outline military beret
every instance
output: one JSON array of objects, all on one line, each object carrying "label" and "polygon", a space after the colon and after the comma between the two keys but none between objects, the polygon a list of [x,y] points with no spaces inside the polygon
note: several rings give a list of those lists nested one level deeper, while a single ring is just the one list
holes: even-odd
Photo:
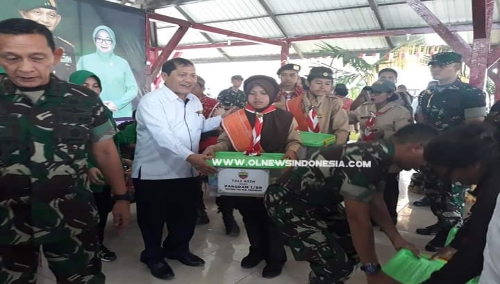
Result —
[{"label": "military beret", "polygon": [[38,8],[44,8],[48,9],[57,10],[56,0],[21,0],[19,3],[19,10],[23,11],[27,11]]},{"label": "military beret", "polygon": [[432,58],[428,65],[435,65],[433,64],[440,65],[446,65],[454,63],[462,63],[462,57],[460,54],[453,52],[441,52],[443,53],[438,53],[432,56]]},{"label": "military beret", "polygon": [[333,80],[333,72],[330,68],[324,67],[313,67],[310,71],[309,76],[308,74],[307,80],[310,82],[314,79],[318,78],[323,79],[328,79]]},{"label": "military beret", "polygon": [[277,74],[278,75],[280,75],[282,71],[289,70],[297,71],[297,73],[300,72],[301,68],[301,66],[296,64],[287,64],[278,69]]}]

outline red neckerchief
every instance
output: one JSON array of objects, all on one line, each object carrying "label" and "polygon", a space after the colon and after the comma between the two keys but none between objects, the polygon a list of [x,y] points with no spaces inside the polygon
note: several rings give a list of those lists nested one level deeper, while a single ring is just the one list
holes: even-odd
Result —
[{"label": "red neckerchief", "polygon": [[203,114],[207,119],[211,117],[215,108],[218,104],[218,101],[209,97],[205,95],[203,95],[200,100],[202,104],[203,108]]},{"label": "red neckerchief", "polygon": [[308,114],[307,119],[307,123],[309,132],[319,133],[320,132],[319,121],[317,115],[316,108],[311,108],[311,109]]},{"label": "red neckerchief", "polygon": [[244,152],[245,155],[254,156],[260,156],[262,150],[260,142],[263,125],[263,116],[267,114],[276,110],[276,107],[273,105],[271,105],[262,112],[257,112],[256,109],[247,103],[245,107],[245,110],[251,113],[255,113],[256,115],[255,123],[252,132],[252,144],[249,149]]},{"label": "red neckerchief", "polygon": [[388,109],[382,112],[375,112],[377,113],[370,112],[370,117],[367,121],[365,127],[364,135],[363,136],[362,141],[373,141],[375,138],[375,134],[372,132],[370,132],[370,129],[375,126],[376,121],[376,117],[377,117],[386,113],[395,106],[390,106]]},{"label": "red neckerchief", "polygon": [[[280,102],[282,98],[286,98],[286,100],[292,99],[293,98],[298,97],[304,94],[304,91],[300,86],[296,85],[294,90],[292,92],[288,93],[284,91],[281,89],[276,98],[275,102]],[[288,99],[287,96],[290,96]]]}]

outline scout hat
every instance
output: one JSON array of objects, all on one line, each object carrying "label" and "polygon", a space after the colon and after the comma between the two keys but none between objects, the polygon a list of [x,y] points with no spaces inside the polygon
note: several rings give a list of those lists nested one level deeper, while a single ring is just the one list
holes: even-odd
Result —
[{"label": "scout hat", "polygon": [[432,58],[428,65],[448,65],[454,63],[462,63],[462,57],[460,54],[453,52],[441,52],[443,53],[438,53],[432,56]]},{"label": "scout hat", "polygon": [[314,79],[318,78],[323,79],[328,79],[333,80],[333,72],[330,68],[322,67],[313,67],[310,71],[309,76],[308,74],[307,80],[310,82]]},{"label": "scout hat", "polygon": [[296,73],[300,72],[301,68],[301,66],[296,64],[287,64],[278,69],[277,74],[278,75],[280,75],[282,71],[288,70],[292,70],[298,72]]},{"label": "scout hat", "polygon": [[244,86],[244,91],[247,96],[249,95],[251,89],[256,85],[257,85],[263,88],[266,92],[270,98],[270,104],[275,101],[276,97],[280,90],[280,86],[279,85],[274,78],[262,75],[254,75],[256,76],[252,76],[246,80],[245,79]]},{"label": "scout hat", "polygon": [[379,80],[381,81],[376,81],[371,87],[371,92],[374,93],[392,93],[396,91],[396,89],[397,89],[395,84],[389,81],[385,80]]}]

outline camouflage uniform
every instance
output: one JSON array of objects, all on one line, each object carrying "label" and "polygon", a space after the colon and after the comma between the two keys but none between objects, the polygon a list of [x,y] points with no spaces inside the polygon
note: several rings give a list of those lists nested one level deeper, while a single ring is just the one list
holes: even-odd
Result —
[{"label": "camouflage uniform", "polygon": [[35,283],[40,248],[48,258],[49,266],[56,276],[59,283],[105,283],[105,277],[101,272],[100,261],[97,255],[97,213],[86,173],[87,155],[91,143],[112,138],[114,131],[105,111],[105,107],[95,93],[82,86],[73,85],[52,76],[48,85],[45,89],[21,92],[8,78],[3,78],[0,84],[0,283]]},{"label": "camouflage uniform", "polygon": [[342,204],[343,196],[361,202],[369,202],[377,191],[383,190],[382,184],[391,164],[394,151],[392,142],[381,140],[376,142],[364,143],[356,143],[345,145],[335,145],[307,155],[312,160],[328,160],[341,161],[346,165],[351,161],[371,161],[371,168],[340,167],[336,168],[301,167],[288,172],[279,179],[276,184],[270,185],[266,193],[264,202],[269,215],[281,230],[297,261],[309,261],[312,270],[309,276],[309,284],[340,284],[345,282],[359,263],[359,259],[353,244],[347,219],[345,209]]},{"label": "camouflage uniform", "polygon": [[[486,107],[485,95],[483,91],[468,84],[464,83],[457,79],[454,83],[444,86],[433,86],[422,93],[419,97],[419,110],[426,122],[431,124],[436,127],[439,131],[446,131],[465,123],[466,118],[471,117],[478,117],[486,115]],[[429,199],[431,203],[431,208],[438,219],[443,226],[449,228],[457,224],[461,223],[465,202],[465,187],[458,183],[452,184],[448,182],[439,181],[436,175],[429,172],[429,169],[423,169],[424,182],[426,195]]]},{"label": "camouflage uniform", "polygon": [[233,88],[231,86],[231,88],[221,91],[217,98],[217,99],[225,109],[235,106],[239,108],[244,108],[246,104],[247,100],[246,94],[241,90],[234,92]]}]

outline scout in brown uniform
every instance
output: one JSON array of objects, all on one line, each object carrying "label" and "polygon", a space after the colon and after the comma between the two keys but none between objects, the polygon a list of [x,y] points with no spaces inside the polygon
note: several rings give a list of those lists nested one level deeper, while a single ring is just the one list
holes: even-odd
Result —
[{"label": "scout in brown uniform", "polygon": [[[218,144],[207,148],[203,154],[211,155],[219,151],[235,151],[253,155],[263,152],[270,153],[285,153],[284,158],[296,159],[298,151],[301,147],[301,139],[299,134],[296,130],[297,124],[291,113],[275,107],[273,103],[279,91],[279,86],[273,78],[265,76],[252,76],[245,81],[244,90],[247,95],[247,107],[223,119],[222,125],[225,132],[219,138]],[[266,278],[272,278],[281,274],[282,268],[287,259],[280,231],[272,222],[267,214],[261,197],[235,197],[236,208],[241,212],[246,229],[250,244],[249,254],[241,261],[241,267],[249,269],[255,267],[263,260],[267,262],[262,274]]]},{"label": "scout in brown uniform", "polygon": [[280,91],[277,96],[275,100],[275,106],[280,108],[284,107],[286,101],[294,98],[302,96],[304,93],[304,89],[301,83],[301,80],[299,76],[299,73],[301,69],[300,65],[294,64],[287,64],[278,69],[277,74],[281,81],[280,87]]},{"label": "scout in brown uniform", "polygon": [[349,122],[347,113],[343,108],[342,100],[334,95],[330,95],[333,81],[332,70],[325,67],[313,67],[310,72],[307,79],[309,83],[310,88],[308,92],[302,96],[290,100],[286,102],[286,109],[292,113],[297,121],[299,130],[318,133],[335,134],[337,137],[336,144],[346,144],[349,133]]},{"label": "scout in brown uniform", "polygon": [[[395,93],[396,87],[391,81],[377,81],[371,86],[370,101],[363,104],[355,110],[349,113],[349,122],[352,124],[359,122],[361,130],[360,141],[371,141],[381,139],[386,139],[390,137],[401,128],[413,122],[412,116],[408,109],[394,103],[397,98]],[[394,223],[397,223],[397,213],[396,209],[399,196],[399,183],[398,179],[400,169],[392,169],[387,176],[384,194],[384,198]]]}]

